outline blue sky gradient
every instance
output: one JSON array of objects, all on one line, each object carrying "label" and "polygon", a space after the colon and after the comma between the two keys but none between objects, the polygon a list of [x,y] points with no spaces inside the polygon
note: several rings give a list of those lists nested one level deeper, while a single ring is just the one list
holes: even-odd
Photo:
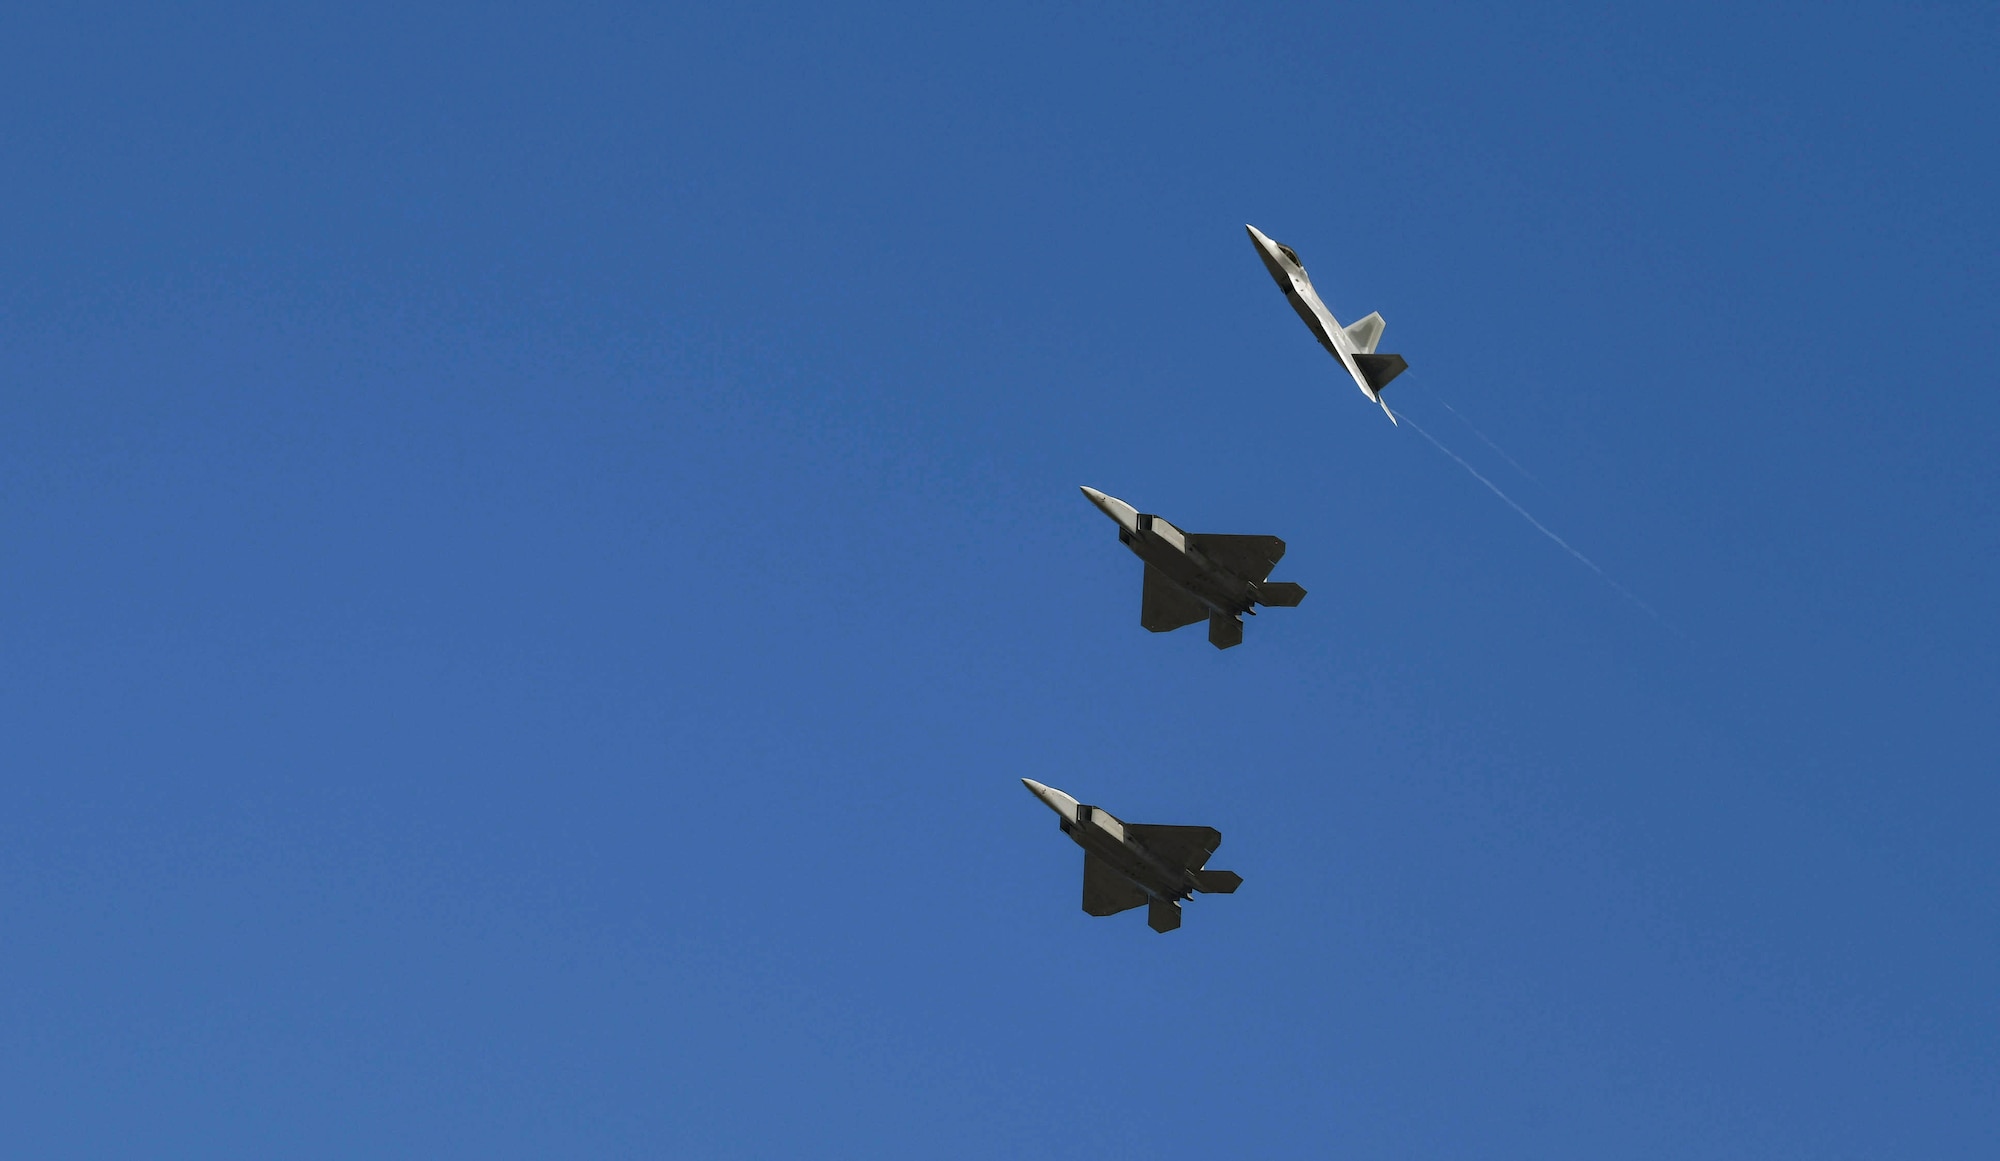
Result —
[{"label": "blue sky gradient", "polygon": [[[79,3],[0,12],[0,1120],[19,1157],[1050,1157],[1988,1158],[2000,1151],[2000,616],[1996,231],[2000,23],[1989,5],[1589,8],[1039,5],[1003,8],[193,7],[169,14]],[[1137,627],[1140,573],[1081,483],[1200,531],[1280,534],[1308,601],[1252,620],[1239,650]],[[1242,891],[1193,901],[1177,934],[1078,911],[1080,859],[1023,775],[1140,821],[1217,825]],[[1296,247],[1342,320],[1379,310],[1411,368],[1389,399],[1605,572],[1594,576],[1410,428],[1392,428],[1317,348],[1256,261],[1244,222]]]}]

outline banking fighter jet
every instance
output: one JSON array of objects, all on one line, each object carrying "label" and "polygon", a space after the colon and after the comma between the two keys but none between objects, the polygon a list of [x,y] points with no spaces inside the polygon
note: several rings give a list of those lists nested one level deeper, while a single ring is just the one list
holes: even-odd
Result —
[{"label": "banking fighter jet", "polygon": [[1242,613],[1256,614],[1254,606],[1295,607],[1307,593],[1299,584],[1265,580],[1287,549],[1284,540],[1274,536],[1185,533],[1156,515],[1138,513],[1131,505],[1090,487],[1081,488],[1092,503],[1119,524],[1119,539],[1145,562],[1140,625],[1153,632],[1168,632],[1204,619],[1209,621],[1209,641],[1220,650],[1242,643]]},{"label": "banking fighter jet", "polygon": [[1242,882],[1241,876],[1227,870],[1205,870],[1203,866],[1221,842],[1220,832],[1209,827],[1123,823],[1099,807],[1082,804],[1066,793],[1024,777],[1025,786],[1061,817],[1060,828],[1085,850],[1082,909],[1093,916],[1112,915],[1144,904],[1149,906],[1148,925],[1161,934],[1179,928],[1181,921],[1179,902],[1196,893],[1233,893]]},{"label": "banking fighter jet", "polygon": [[1375,352],[1385,324],[1378,311],[1343,329],[1319,297],[1296,253],[1250,225],[1245,227],[1263,263],[1292,306],[1324,348],[1339,361],[1365,395],[1378,404],[1395,424],[1395,417],[1381,397],[1382,389],[1408,367],[1402,356]]}]

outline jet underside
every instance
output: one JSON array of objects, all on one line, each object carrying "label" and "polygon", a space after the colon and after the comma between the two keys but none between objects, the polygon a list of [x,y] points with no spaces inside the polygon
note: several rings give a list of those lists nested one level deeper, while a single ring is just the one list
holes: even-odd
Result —
[{"label": "jet underside", "polygon": [[1120,529],[1121,540],[1152,569],[1200,603],[1210,615],[1234,617],[1248,613],[1254,615],[1254,603],[1249,582],[1221,568],[1205,568],[1187,553],[1174,547],[1158,535],[1150,531],[1130,532]]},{"label": "jet underside", "polygon": [[1242,614],[1255,613],[1255,605],[1293,607],[1303,600],[1306,591],[1296,584],[1266,580],[1285,552],[1285,543],[1276,536],[1186,533],[1156,515],[1141,513],[1125,502],[1086,486],[1081,489],[1094,505],[1118,523],[1120,541],[1145,563],[1140,625],[1151,632],[1166,632],[1207,619],[1210,624],[1209,640],[1223,650],[1242,642]]},{"label": "jet underside", "polygon": [[[1169,868],[1150,852],[1139,849],[1128,839],[1122,841],[1089,821],[1087,815],[1075,823],[1064,820],[1061,828],[1086,851],[1086,859],[1097,858],[1152,899],[1175,902],[1191,898],[1194,888],[1183,873]],[[1080,807],[1080,811],[1088,811],[1094,808]]]},{"label": "jet underside", "polygon": [[1207,869],[1206,863],[1221,843],[1221,833],[1212,827],[1124,823],[1101,808],[1081,803],[1066,793],[1024,777],[1023,784],[1059,815],[1061,830],[1084,850],[1082,909],[1092,916],[1108,916],[1141,906],[1149,907],[1148,925],[1162,933],[1179,928],[1181,921],[1180,902],[1198,892],[1231,894],[1241,885],[1242,877],[1231,871]]}]

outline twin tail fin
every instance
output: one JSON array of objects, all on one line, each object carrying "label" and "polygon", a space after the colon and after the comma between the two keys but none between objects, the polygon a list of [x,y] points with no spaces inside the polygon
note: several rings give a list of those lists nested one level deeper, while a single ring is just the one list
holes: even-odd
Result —
[{"label": "twin tail fin", "polygon": [[1376,354],[1377,347],[1386,324],[1378,311],[1344,328],[1346,336],[1354,348],[1354,361],[1370,388],[1377,393],[1407,368],[1407,362],[1398,354]]}]

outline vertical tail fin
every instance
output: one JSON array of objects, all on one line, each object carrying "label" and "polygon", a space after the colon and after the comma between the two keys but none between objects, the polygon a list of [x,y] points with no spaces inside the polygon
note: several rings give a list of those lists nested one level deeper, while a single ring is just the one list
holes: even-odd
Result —
[{"label": "vertical tail fin", "polygon": [[1182,918],[1179,905],[1174,901],[1155,898],[1150,901],[1148,921],[1150,927],[1157,932],[1164,933],[1178,929]]},{"label": "vertical tail fin", "polygon": [[1358,353],[1373,353],[1385,327],[1385,321],[1378,311],[1344,328],[1346,335]]}]

